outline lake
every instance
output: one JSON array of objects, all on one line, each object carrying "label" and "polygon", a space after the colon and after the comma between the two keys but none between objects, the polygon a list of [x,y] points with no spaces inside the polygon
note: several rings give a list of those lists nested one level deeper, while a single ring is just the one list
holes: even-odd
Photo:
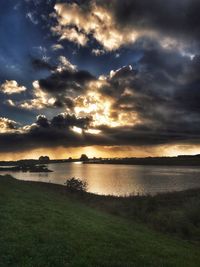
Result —
[{"label": "lake", "polygon": [[100,164],[84,164],[76,162],[78,163],[69,163],[49,164],[48,168],[54,172],[47,173],[35,173],[13,172],[1,172],[0,174],[10,174],[14,177],[21,180],[27,180],[47,182],[49,183],[64,184],[66,180],[72,178],[72,177],[79,178],[87,182],[88,186],[88,191],[97,194],[122,196],[132,194],[153,194],[172,191],[179,191],[192,188],[200,188],[200,167],[191,167],[159,166],[124,165]]}]

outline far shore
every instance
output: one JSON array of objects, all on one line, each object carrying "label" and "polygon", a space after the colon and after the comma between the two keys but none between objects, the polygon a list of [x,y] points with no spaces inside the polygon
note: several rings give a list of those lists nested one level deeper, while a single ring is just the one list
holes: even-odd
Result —
[{"label": "far shore", "polygon": [[0,168],[2,165],[5,169],[6,166],[22,166],[31,165],[33,166],[38,165],[42,165],[42,164],[46,165],[54,163],[73,163],[80,162],[84,164],[113,164],[136,165],[141,165],[164,166],[200,166],[200,156],[199,154],[197,155],[183,155],[172,157],[165,157],[167,156],[159,157],[152,157],[138,158],[134,157],[120,158],[87,158],[87,156],[83,159],[79,158],[71,159],[73,158],[63,159],[49,159],[45,160],[35,159],[27,159],[15,161],[0,161]]},{"label": "far shore", "polygon": [[29,165],[25,164],[19,164],[21,165],[12,166],[6,165],[8,166],[0,166],[0,173],[1,171],[4,172],[10,171],[13,172],[32,172],[37,173],[40,172],[38,173],[46,172],[44,173],[49,172],[53,172],[50,170],[44,165],[28,164]]}]

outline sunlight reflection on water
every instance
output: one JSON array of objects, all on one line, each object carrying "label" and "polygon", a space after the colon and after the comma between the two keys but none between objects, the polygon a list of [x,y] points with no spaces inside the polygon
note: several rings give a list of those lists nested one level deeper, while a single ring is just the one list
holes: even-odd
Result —
[{"label": "sunlight reflection on water", "polygon": [[49,173],[35,173],[13,172],[8,172],[17,179],[25,180],[29,180],[47,182],[60,184],[64,184],[66,180],[75,177],[84,180],[88,183],[88,191],[96,194],[113,195],[120,195],[122,196],[132,194],[154,194],[159,192],[176,191],[200,187],[200,168],[198,167],[151,166],[127,165],[110,165],[71,163],[61,163],[57,164],[49,164],[48,168],[54,171]]}]

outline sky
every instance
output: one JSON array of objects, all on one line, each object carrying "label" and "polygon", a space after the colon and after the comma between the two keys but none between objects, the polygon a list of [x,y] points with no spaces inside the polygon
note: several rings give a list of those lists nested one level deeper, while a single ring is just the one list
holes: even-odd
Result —
[{"label": "sky", "polygon": [[14,160],[24,158],[37,158],[41,155],[48,155],[52,158],[78,157],[84,152],[90,157],[120,157],[173,156],[181,154],[198,154],[200,150],[200,15],[200,0],[123,0],[78,0],[74,1],[38,0],[1,0],[0,7],[0,160]]}]

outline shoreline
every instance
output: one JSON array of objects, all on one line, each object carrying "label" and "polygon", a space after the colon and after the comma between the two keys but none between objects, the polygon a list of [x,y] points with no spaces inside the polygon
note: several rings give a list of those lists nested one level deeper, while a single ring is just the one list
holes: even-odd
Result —
[{"label": "shoreline", "polygon": [[[139,194],[133,195],[135,194],[125,195],[124,196],[120,195],[119,196],[110,194],[110,195],[97,194],[90,192],[82,192],[82,194],[103,198],[112,198],[123,199],[136,198],[155,197],[159,196],[176,195],[195,192],[199,192],[200,194],[200,186],[199,188],[197,187],[198,188],[193,188],[184,190],[176,191],[178,190],[165,192],[160,192],[153,194]],[[63,191],[63,189],[67,190],[65,185],[64,184],[60,184],[49,182],[39,181],[27,180],[23,180],[15,178],[12,174],[8,174],[2,175],[0,172],[0,178],[3,177],[7,177],[23,183],[33,184],[37,184],[48,188],[54,188],[59,191]]]},{"label": "shoreline", "polygon": [[200,156],[199,154],[197,155],[186,155],[170,157],[165,156],[161,157],[150,157],[138,158],[134,157],[126,158],[89,158],[84,160],[80,159],[54,159],[44,160],[32,159],[28,159],[13,161],[0,161],[0,167],[3,166],[11,166],[15,165],[19,166],[28,165],[46,165],[54,163],[56,164],[63,163],[73,163],[80,162],[83,164],[117,164],[122,165],[120,164],[129,165],[144,165],[150,166],[148,165],[157,166],[199,166],[200,168]]}]

